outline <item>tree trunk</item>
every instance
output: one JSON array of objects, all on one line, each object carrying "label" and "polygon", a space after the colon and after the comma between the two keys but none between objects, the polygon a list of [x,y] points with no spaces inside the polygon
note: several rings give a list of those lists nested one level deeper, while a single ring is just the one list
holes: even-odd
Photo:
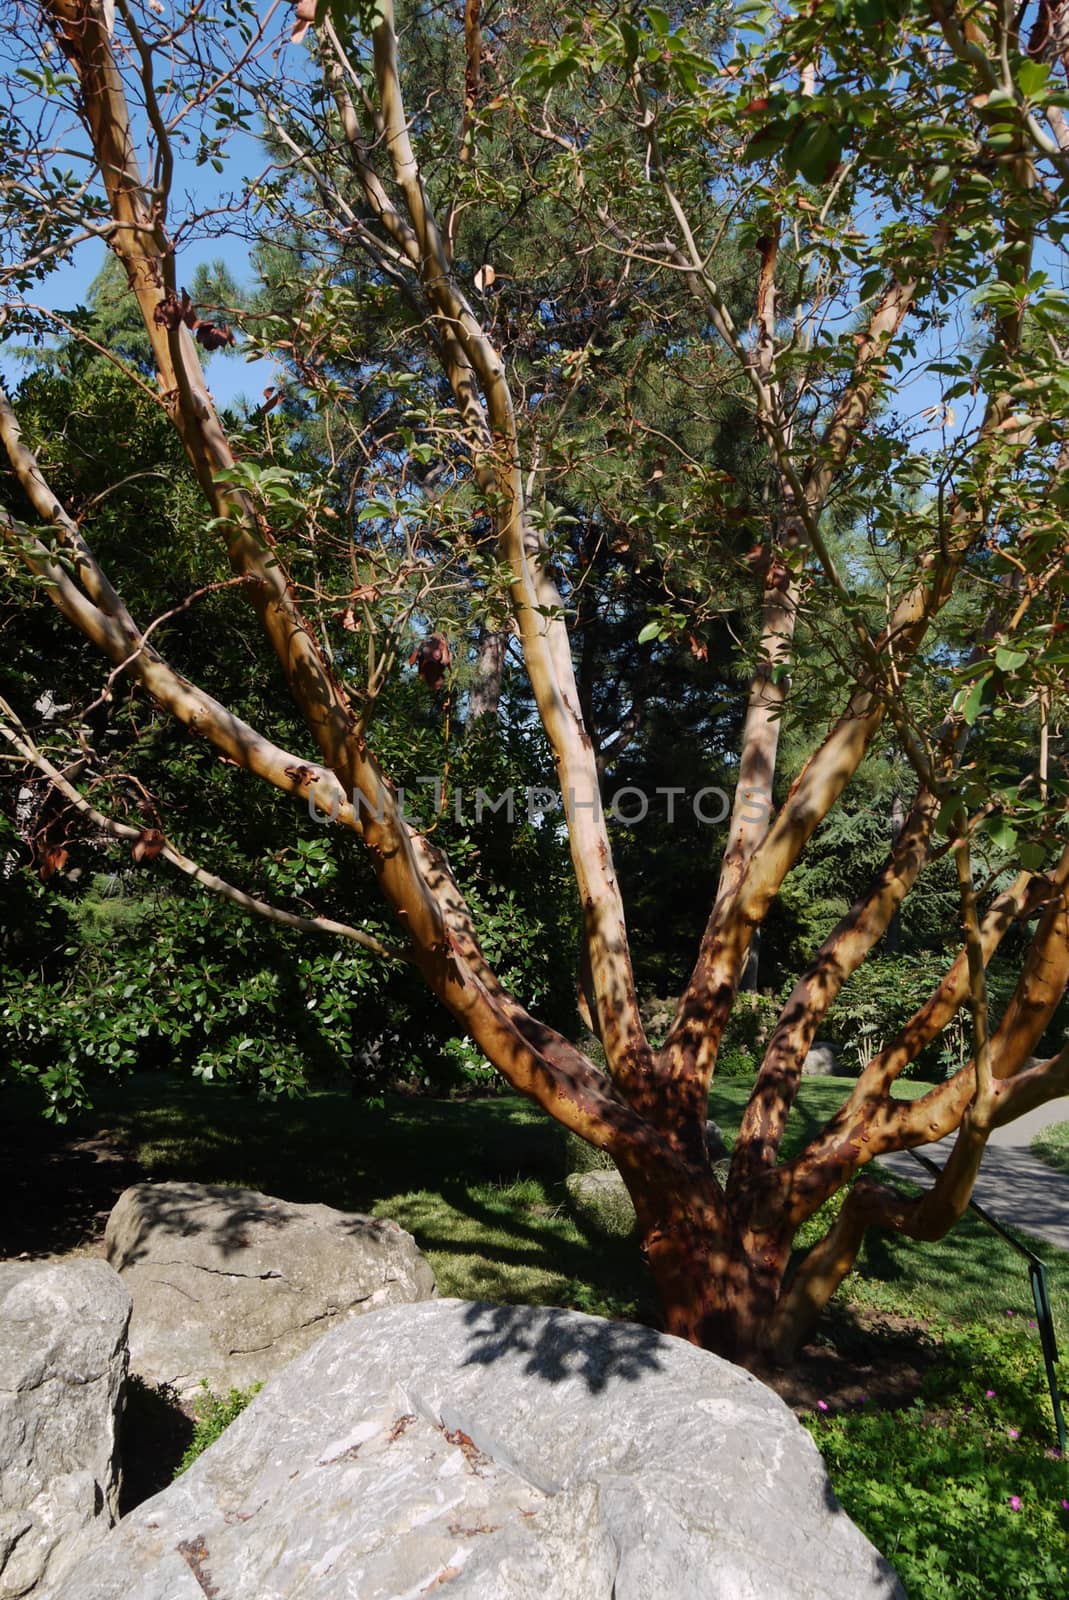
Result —
[{"label": "tree trunk", "polygon": [[710,1171],[672,1169],[651,1173],[648,1164],[640,1176],[628,1175],[626,1159],[619,1162],[636,1206],[640,1236],[655,1285],[665,1331],[707,1349],[752,1370],[768,1365],[773,1321],[785,1268],[790,1256],[790,1233],[774,1238],[741,1225]]},{"label": "tree trunk", "polygon": [[468,716],[468,728],[483,718],[497,719],[503,685],[504,662],[510,634],[507,628],[493,631],[484,626],[479,633],[474,676],[470,693]]}]

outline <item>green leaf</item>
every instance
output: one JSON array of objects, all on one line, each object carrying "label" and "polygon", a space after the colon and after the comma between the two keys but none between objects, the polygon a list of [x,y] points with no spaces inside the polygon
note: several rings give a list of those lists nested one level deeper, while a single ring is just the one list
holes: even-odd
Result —
[{"label": "green leaf", "polygon": [[984,830],[998,848],[1008,853],[1012,851],[1017,843],[1017,831],[1005,816],[996,816],[987,820]]},{"label": "green leaf", "polygon": [[1031,871],[1039,871],[1043,866],[1045,859],[1045,852],[1041,844],[1031,840],[1025,840],[1020,843],[1018,850],[1018,859],[1023,867]]},{"label": "green leaf", "polygon": [[638,638],[638,644],[644,644],[653,641],[661,636],[662,628],[662,624],[657,621],[653,621],[646,624],[639,633]]},{"label": "green leaf", "polygon": [[822,121],[809,121],[803,125],[788,147],[786,157],[788,167],[798,171],[809,182],[815,185],[827,181],[841,160],[842,148],[838,133],[829,123]]},{"label": "green leaf", "polygon": [[974,725],[979,716],[990,688],[991,679],[989,673],[982,677],[972,686],[964,700],[961,710],[965,722],[970,726]]},{"label": "green leaf", "polygon": [[1034,60],[1025,60],[1018,66],[1016,75],[1017,84],[1022,94],[1030,99],[1043,90],[1049,79],[1051,69],[1049,64]]}]

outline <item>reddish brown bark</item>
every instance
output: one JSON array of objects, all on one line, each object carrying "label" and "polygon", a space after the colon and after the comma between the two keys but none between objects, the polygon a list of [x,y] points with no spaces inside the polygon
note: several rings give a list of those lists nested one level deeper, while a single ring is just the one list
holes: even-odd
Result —
[{"label": "reddish brown bark", "polygon": [[[857,684],[773,817],[769,809],[798,603],[794,556],[815,564],[842,598],[819,526],[827,500],[873,410],[892,342],[915,302],[918,281],[891,279],[858,335],[853,368],[806,468],[799,468],[776,372],[777,237],[761,238],[754,345],[739,341],[698,252],[670,251],[745,371],[771,454],[779,494],[776,545],[764,572],[758,662],[750,687],[727,851],[699,954],[668,1039],[655,1059],[640,1023],[622,902],[598,798],[598,761],[583,716],[561,596],[526,494],[514,397],[504,359],[452,271],[450,218],[440,230],[424,185],[402,96],[390,0],[380,6],[372,43],[375,99],[370,137],[349,90],[361,81],[324,18],[326,77],[364,212],[381,232],[370,234],[354,211],[345,223],[355,241],[385,246],[450,388],[496,543],[534,696],[559,772],[583,926],[582,972],[593,1024],[606,1049],[607,1072],[530,1014],[490,970],[466,903],[440,851],[407,823],[273,547],[261,508],[220,481],[234,459],[203,379],[198,350],[181,315],[167,217],[169,154],[146,60],[141,88],[159,143],[159,184],[150,192],[139,171],[123,82],[99,0],[44,0],[77,81],[111,214],[112,242],[137,297],[159,371],[161,394],[226,541],[230,559],[284,672],[320,760],[283,750],[173,669],[137,625],[23,444],[11,409],[0,396],[0,431],[17,476],[53,544],[0,513],[2,530],[60,612],[122,672],[228,760],[305,802],[309,796],[361,839],[423,979],[509,1082],[568,1128],[613,1157],[635,1202],[639,1230],[669,1331],[749,1363],[788,1356],[852,1265],[868,1226],[885,1226],[915,1238],[938,1238],[962,1214],[990,1127],[1065,1090],[1069,1051],[1038,1065],[1026,1065],[1069,980],[1069,850],[1048,878],[1025,873],[980,916],[962,846],[965,946],[925,1005],[864,1070],[842,1109],[797,1157],[779,1158],[806,1051],[843,984],[886,931],[926,862],[942,787],[954,774],[955,751],[941,747],[882,868],[800,977],[772,1035],[742,1124],[726,1190],[712,1173],[704,1135],[710,1079],[754,934],[808,841],[850,781],[888,718],[920,771],[898,685],[986,529],[976,503],[952,504],[877,638],[860,633]],[[792,1241],[799,1226],[878,1154],[933,1141],[959,1129],[952,1160],[928,1196],[907,1202],[860,1176],[824,1239],[790,1277]],[[979,1059],[914,1103],[894,1100],[894,1080],[971,998],[978,1019]],[[1017,988],[987,1050],[984,966],[1000,939],[1040,911]],[[990,398],[972,466],[982,488],[989,461],[1026,439],[1007,395]],[[483,58],[479,4],[464,5],[466,77],[461,163],[471,164]],[[504,634],[484,637],[486,676],[472,691],[473,720],[495,709]],[[1003,358],[1018,346],[1021,314],[1007,311],[992,334]],[[1048,7],[1053,54],[1063,60],[1066,5]],[[1022,230],[1000,270],[1016,273],[1030,242]],[[933,240],[937,258],[950,228],[941,221]],[[690,237],[674,194],[670,213]]]}]

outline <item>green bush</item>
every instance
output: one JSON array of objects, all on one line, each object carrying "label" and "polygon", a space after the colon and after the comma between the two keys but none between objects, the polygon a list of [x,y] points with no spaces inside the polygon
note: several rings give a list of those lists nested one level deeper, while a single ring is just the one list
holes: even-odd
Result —
[{"label": "green bush", "polygon": [[[830,1010],[822,1028],[822,1035],[837,1044],[844,1051],[844,1068],[860,1070],[868,1060],[895,1037],[943,979],[949,962],[944,951],[928,951],[905,955],[880,955],[869,959],[851,975]],[[902,1077],[933,1081],[952,1075],[970,1059],[972,1048],[971,1025],[967,1009],[963,1009],[932,1044],[907,1066]],[[1014,976],[1011,967],[994,959],[987,970],[988,993],[996,1019],[1013,988]],[[788,998],[786,989],[779,1000]]]},{"label": "green bush", "polygon": [[923,1395],[906,1412],[861,1411],[830,1418],[807,1419],[844,1509],[896,1568],[912,1600],[1060,1600],[1069,1590],[1069,1477],[1052,1443],[1051,1415],[1038,1339],[1015,1322],[1000,1330],[978,1323],[942,1333],[943,1355],[928,1375]]},{"label": "green bush", "polygon": [[216,1396],[204,1382],[203,1395],[198,1405],[192,1438],[177,1468],[176,1477],[185,1472],[202,1453],[220,1437],[225,1430],[243,1411],[262,1387],[261,1382],[244,1389],[231,1388],[224,1397]]},{"label": "green bush", "polygon": [[717,1058],[717,1076],[721,1079],[742,1079],[751,1080],[755,1077],[759,1061],[744,1049],[722,1046]]},{"label": "green bush", "polygon": [[760,1058],[778,1020],[783,1002],[775,996],[753,991],[744,991],[737,995],[722,1039],[721,1056],[726,1052],[735,1052],[750,1057]]}]

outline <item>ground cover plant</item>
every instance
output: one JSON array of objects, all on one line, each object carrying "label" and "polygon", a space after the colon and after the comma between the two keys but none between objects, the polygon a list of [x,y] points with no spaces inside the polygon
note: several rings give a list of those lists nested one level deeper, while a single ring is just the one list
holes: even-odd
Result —
[{"label": "ground cover plant", "polygon": [[[13,782],[10,821],[45,879],[69,864],[63,819],[112,838],[277,927],[335,939],[417,976],[503,1079],[613,1161],[628,1185],[665,1327],[746,1363],[792,1361],[875,1225],[925,1240],[945,1235],[963,1211],[991,1128],[1065,1090],[1069,1053],[1049,1032],[1069,979],[1069,853],[1064,844],[1066,354],[1061,270],[1069,149],[1063,51],[1066,5],[818,4],[755,15],[751,7],[407,8],[340,0],[300,10],[226,0],[213,10],[152,0],[24,0],[10,34],[3,150],[4,316],[24,339],[49,328],[32,287],[82,237],[107,241],[139,310],[138,345],[118,320],[65,324],[174,430],[192,505],[111,511],[130,462],[90,495],[56,493],[49,458],[68,464],[38,392],[0,401],[7,472],[0,518],[13,617],[29,613],[2,727]],[[622,650],[605,643],[610,622],[654,672],[667,650],[715,665],[720,716],[706,736],[732,780],[719,870],[710,873],[693,963],[659,1044],[646,1034],[613,843],[623,820],[607,780],[633,710],[598,729]],[[443,749],[421,819],[404,804],[414,745],[390,687],[403,677],[451,728],[453,659],[478,669],[462,712],[492,732],[503,693],[489,668],[511,650],[522,660],[525,727],[556,792],[525,807],[526,838],[567,840],[580,1014],[602,1051],[545,1011],[528,962],[511,971],[507,885],[486,896],[468,851],[453,862],[437,824],[459,794]],[[872,758],[900,771],[899,821],[829,927],[812,926],[755,1078],[724,1182],[711,1170],[703,1124],[719,1051],[761,928],[792,910],[792,888]],[[131,725],[195,733],[220,790],[256,781],[331,822],[331,853],[351,836],[393,917],[393,930],[322,910],[335,875],[324,865],[266,899],[200,862],[243,808],[164,813],[142,779],[136,735],[112,759],[111,706]],[[833,1120],[789,1156],[786,1138],[806,1053],[833,1005],[933,871],[953,868],[959,900],[926,996],[889,1038],[870,1040]],[[255,240],[265,299],[214,308],[183,265],[189,232],[229,227]],[[236,346],[283,364],[261,404],[228,421],[213,402],[201,358]],[[223,591],[249,626],[223,672],[209,649],[169,652],[167,623]],[[874,1157],[953,1133],[955,1152],[931,1191],[906,1199],[861,1172]],[[968,1011],[952,1074],[917,1101],[895,1096],[895,1082]],[[264,161],[215,204],[193,198],[180,161],[214,172],[251,136]],[[252,1031],[219,1056],[227,1071],[270,1078],[272,1062]],[[53,837],[20,791],[28,775],[60,818]],[[54,655],[78,693],[60,718],[49,674]],[[828,1227],[797,1265],[795,1239],[820,1215]],[[557,919],[544,927],[543,968],[560,969]],[[912,411],[902,374],[921,369],[927,398]],[[672,694],[661,693],[662,750],[671,750]],[[16,1068],[47,1083],[54,1064],[27,1057]],[[996,951],[1012,968],[1005,991],[993,982]],[[77,1098],[77,1050],[59,1086]],[[503,849],[500,876],[530,869]],[[115,1038],[103,1059],[130,1066]]]},{"label": "ground cover plant", "polygon": [[[371,1109],[336,1091],[273,1107],[238,1091],[152,1075],[103,1093],[95,1111],[64,1132],[42,1126],[30,1095],[7,1092],[6,1155],[17,1194],[20,1148],[32,1183],[24,1209],[6,1217],[1,1251],[86,1248],[123,1183],[145,1176],[249,1184],[284,1197],[373,1210],[410,1228],[434,1265],[441,1293],[521,1303],[562,1304],[594,1314],[656,1320],[656,1305],[631,1248],[584,1225],[570,1208],[565,1187],[563,1142],[536,1109],[514,1096],[446,1102],[401,1098]],[[991,1594],[1061,1600],[1069,1561],[1069,1468],[1053,1456],[1053,1425],[1026,1277],[1014,1251],[968,1215],[958,1224],[956,1240],[921,1243],[871,1231],[855,1272],[790,1383],[778,1380],[785,1396],[813,1432],[846,1509],[899,1570],[912,1600],[968,1600]],[[842,1083],[808,1079],[799,1096],[800,1141],[840,1103]],[[1069,1326],[1069,1258],[1050,1246],[1036,1246],[1049,1269],[1055,1318],[1064,1346]],[[746,1109],[746,1085],[720,1084],[709,1107],[730,1142]],[[161,1435],[158,1397],[151,1395],[153,1437],[173,1437],[172,1471],[189,1445],[189,1424]],[[218,1396],[205,1407],[208,1431],[224,1427],[239,1404]],[[83,1207],[80,1232],[70,1226],[76,1185],[98,1185]],[[49,1207],[49,1173],[53,1173],[67,1203]],[[145,1471],[144,1493],[163,1486]],[[928,1086],[910,1083],[902,1092],[919,1095]],[[41,1217],[51,1218],[51,1234],[40,1233]],[[422,1187],[404,1187],[414,1171]]]},{"label": "ground cover plant", "polygon": [[187,1470],[199,1456],[217,1440],[228,1426],[243,1412],[262,1386],[258,1383],[241,1389],[233,1387],[224,1395],[216,1395],[205,1385],[194,1406],[195,1419],[190,1441],[178,1465],[176,1476]]}]

